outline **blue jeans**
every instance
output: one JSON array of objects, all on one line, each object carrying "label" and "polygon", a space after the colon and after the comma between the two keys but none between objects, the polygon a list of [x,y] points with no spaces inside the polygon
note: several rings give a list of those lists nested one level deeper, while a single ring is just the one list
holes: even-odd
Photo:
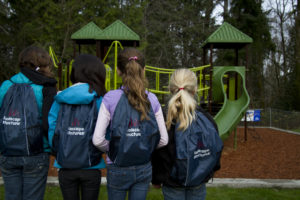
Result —
[{"label": "blue jeans", "polygon": [[48,172],[49,166],[49,157],[48,153],[42,153],[35,156],[21,157],[10,157],[0,156],[0,167],[2,175],[4,181],[5,193],[5,200],[41,200],[43,199],[46,186]]},{"label": "blue jeans", "polygon": [[149,189],[149,185],[152,177],[152,166],[150,162],[148,164],[142,165],[126,167],[119,167],[113,164],[107,166],[107,180],[108,200],[124,200],[128,191],[128,200],[145,200]]},{"label": "blue jeans", "polygon": [[164,200],[205,200],[206,194],[206,185],[204,184],[201,185],[196,187],[190,188],[176,188],[165,186],[162,187],[162,191],[164,196]]},{"label": "blue jeans", "polygon": [[63,195],[63,199],[66,200],[98,200],[99,190],[100,190],[101,178],[101,171],[97,169],[60,169],[58,173],[60,187]]}]

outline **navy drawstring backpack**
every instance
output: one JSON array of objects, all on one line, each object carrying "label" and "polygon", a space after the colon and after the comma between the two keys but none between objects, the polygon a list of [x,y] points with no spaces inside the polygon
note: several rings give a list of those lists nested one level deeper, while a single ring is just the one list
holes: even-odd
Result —
[{"label": "navy drawstring backpack", "polygon": [[123,93],[116,107],[114,115],[110,129],[110,139],[108,157],[118,166],[124,167],[145,164],[150,161],[151,154],[157,146],[160,139],[160,136],[155,116],[151,106],[148,115],[149,119],[144,119],[142,122],[140,119],[141,114],[131,106],[125,93]]},{"label": "navy drawstring backpack", "polygon": [[3,100],[0,111],[0,150],[2,155],[9,156],[30,156],[38,154],[43,152],[43,135],[41,121],[42,120],[39,111],[35,95],[33,89],[31,85],[26,83],[15,83],[10,80],[13,83],[6,93]]},{"label": "navy drawstring backpack", "polygon": [[60,105],[60,109],[58,115],[56,127],[54,134],[52,143],[53,145],[52,151],[56,154],[56,159],[59,165],[63,168],[76,169],[87,168],[96,165],[100,162],[101,158],[102,152],[95,147],[92,142],[92,139],[97,119],[98,113],[96,98],[89,104],[73,105],[64,103]]},{"label": "navy drawstring backpack", "polygon": [[182,131],[177,129],[179,125],[179,123],[176,124],[175,129],[175,134],[174,134],[176,145],[176,159],[172,168],[171,172],[170,177],[178,183],[183,186],[189,187],[198,186],[207,180],[207,177],[210,177],[214,172],[214,168],[220,158],[223,147],[223,143],[214,125],[202,112],[196,111],[196,118],[186,130]]}]

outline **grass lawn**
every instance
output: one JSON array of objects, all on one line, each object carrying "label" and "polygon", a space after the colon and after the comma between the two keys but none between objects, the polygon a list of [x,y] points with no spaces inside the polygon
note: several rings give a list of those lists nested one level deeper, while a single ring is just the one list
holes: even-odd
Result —
[{"label": "grass lawn", "polygon": [[300,133],[300,128],[296,129],[293,130],[291,131],[298,132]]},{"label": "grass lawn", "polygon": [[[298,200],[300,196],[300,189],[278,189],[274,188],[270,189],[262,188],[243,188],[235,189],[237,188],[218,187],[214,188],[210,187],[211,188],[207,188],[207,196],[206,200],[255,200],[253,199],[262,200]],[[44,200],[62,200],[62,198],[59,187],[53,186],[47,186],[46,192]],[[148,192],[147,200],[163,200],[162,191],[157,189],[151,188],[149,194]],[[107,200],[106,190],[106,186],[101,186],[99,200]],[[4,199],[4,187],[0,185],[0,199]]]}]

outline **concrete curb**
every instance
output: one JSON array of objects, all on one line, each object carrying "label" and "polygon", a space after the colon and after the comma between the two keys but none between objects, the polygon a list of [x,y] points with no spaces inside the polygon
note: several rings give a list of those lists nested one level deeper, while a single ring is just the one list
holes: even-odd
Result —
[{"label": "concrete curb", "polygon": [[[209,181],[206,185],[208,187],[221,187],[240,188],[270,188],[300,188],[300,180],[291,179],[255,179],[227,178],[213,178],[215,179]],[[57,177],[53,177],[49,176],[47,180],[47,184],[52,185],[58,186],[59,185]],[[102,177],[101,182],[101,184],[106,185],[107,182],[106,177]],[[0,179],[0,185],[3,185],[3,180],[1,176]]]},{"label": "concrete curb", "polygon": [[211,182],[211,180],[207,183],[207,187],[223,187],[242,188],[246,188],[250,187],[257,188],[300,188],[300,180],[291,179],[248,179],[234,178],[236,179],[228,178],[214,178]]}]

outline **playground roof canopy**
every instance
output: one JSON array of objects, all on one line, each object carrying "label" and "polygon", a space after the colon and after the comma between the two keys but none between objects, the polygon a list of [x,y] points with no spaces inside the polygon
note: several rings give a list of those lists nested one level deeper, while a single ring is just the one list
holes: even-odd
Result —
[{"label": "playground roof canopy", "polygon": [[224,22],[220,27],[207,38],[201,46],[203,48],[209,48],[212,43],[214,48],[223,48],[225,49],[230,48],[241,48],[245,46],[245,45],[253,42],[253,39],[233,26],[226,22]]},{"label": "playground roof canopy", "polygon": [[71,39],[76,40],[94,40],[97,35],[101,35],[103,31],[100,27],[98,27],[94,22],[90,22],[84,26],[71,35]]},{"label": "playground roof canopy", "polygon": [[126,25],[122,22],[120,20],[116,20],[116,21],[104,29],[102,34],[96,36],[95,39],[100,40],[132,40],[139,41],[140,39],[139,35],[138,35],[133,31]]},{"label": "playground roof canopy", "polygon": [[126,25],[122,22],[120,20],[116,20],[116,21],[107,27],[103,30],[97,26],[94,22],[91,22],[84,26],[80,29],[71,35],[71,39],[76,41],[76,43],[81,44],[89,44],[94,43],[97,41],[101,41],[101,45],[102,44],[106,46],[109,45],[113,42],[111,41],[117,40],[121,42],[124,46],[138,46],[139,44],[140,38],[138,34],[137,34]]}]

